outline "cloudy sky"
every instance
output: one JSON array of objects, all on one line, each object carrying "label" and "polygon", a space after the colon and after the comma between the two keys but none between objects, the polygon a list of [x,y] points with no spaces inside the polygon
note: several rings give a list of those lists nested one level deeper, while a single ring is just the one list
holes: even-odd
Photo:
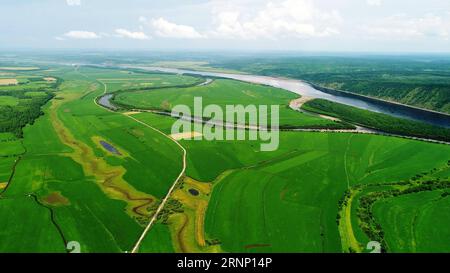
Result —
[{"label": "cloudy sky", "polygon": [[0,48],[6,49],[23,48],[61,48],[120,49],[216,50],[263,50],[397,52],[450,52],[450,0],[228,0],[0,0]]}]

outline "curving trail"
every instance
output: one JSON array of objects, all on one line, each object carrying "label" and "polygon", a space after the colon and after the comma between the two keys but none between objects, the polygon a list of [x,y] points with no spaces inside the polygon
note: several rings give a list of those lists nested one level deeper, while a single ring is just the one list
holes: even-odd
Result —
[{"label": "curving trail", "polygon": [[[123,115],[133,120],[138,123],[155,131],[174,142],[183,152],[183,166],[181,172],[175,180],[164,198],[151,218],[148,224],[144,230],[131,251],[131,253],[137,253],[142,242],[154,224],[156,223],[158,216],[165,206],[176,187],[178,183],[185,173],[187,165],[186,161],[187,155],[187,151],[178,141],[156,128],[146,123],[135,118],[131,114],[117,112],[109,108],[98,103],[99,99],[107,94],[107,85],[103,81],[96,80],[104,86],[104,90],[103,94],[95,98],[94,101],[97,106],[112,112]],[[325,132],[348,133],[352,133],[375,134],[396,137],[442,144],[450,144],[450,143],[428,139],[391,134],[358,126],[356,129],[348,130],[342,129],[338,130],[334,129],[278,129],[281,131],[308,132]],[[290,102],[290,107],[294,110],[299,111],[301,106],[307,98],[296,100]],[[131,109],[132,113],[145,112],[149,112],[161,115],[171,116],[170,113],[152,110],[136,109]],[[227,127],[239,128],[251,130],[261,129],[246,125],[226,124],[220,123],[220,125]],[[204,121],[194,117],[183,117],[183,119],[193,122],[200,122],[204,123]],[[350,239],[350,243],[354,243],[354,241]],[[209,123],[216,123],[213,121],[209,121]],[[347,188],[351,188],[349,184]]]},{"label": "curving trail", "polygon": [[148,224],[135,244],[130,253],[137,253],[139,249],[140,245],[147,234],[157,220],[159,214],[163,209],[168,201],[175,188],[177,184],[183,176],[185,172],[187,164],[187,152],[185,148],[177,141],[158,129],[131,116],[124,113],[119,113],[105,107],[97,103],[98,98],[99,98],[107,93],[107,86],[103,81],[97,80],[99,82],[104,86],[104,91],[102,95],[93,99],[96,105],[111,112],[117,113],[127,117],[142,125],[151,129],[159,133],[173,142],[183,151],[183,164],[181,172],[173,183],[168,192],[161,202],[156,211],[153,215]]}]

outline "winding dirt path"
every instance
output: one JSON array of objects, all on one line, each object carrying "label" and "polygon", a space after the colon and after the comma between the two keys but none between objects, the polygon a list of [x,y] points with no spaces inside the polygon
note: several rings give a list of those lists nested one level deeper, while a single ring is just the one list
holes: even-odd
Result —
[{"label": "winding dirt path", "polygon": [[177,184],[183,176],[185,172],[187,164],[187,152],[185,148],[177,141],[158,129],[146,123],[141,121],[126,113],[119,113],[107,108],[102,106],[97,103],[97,99],[107,93],[107,85],[103,81],[96,80],[104,86],[104,91],[102,95],[98,97],[94,98],[95,104],[100,107],[114,113],[120,114],[135,121],[136,122],[157,132],[170,140],[176,144],[183,152],[183,165],[182,169],[180,173],[173,183],[166,195],[163,199],[144,230],[131,251],[131,253],[137,253],[141,244],[145,237],[157,220],[158,216],[163,209],[167,203]]},{"label": "winding dirt path", "polygon": [[[120,114],[129,118],[140,124],[157,132],[174,142],[183,152],[183,166],[181,172],[175,180],[164,198],[151,218],[148,224],[144,230],[131,251],[131,253],[137,253],[142,242],[154,224],[156,223],[158,216],[165,206],[176,187],[178,183],[185,173],[187,152],[185,148],[175,139],[156,128],[148,124],[133,117],[131,114],[142,112],[149,112],[162,115],[170,116],[170,113],[152,110],[134,109],[128,110],[131,112],[124,113],[120,113],[107,108],[98,103],[97,100],[106,94],[107,94],[107,84],[97,79],[97,81],[104,86],[104,90],[103,94],[95,98],[94,101],[97,106],[114,113]],[[449,143],[434,140],[391,134],[365,128],[359,126],[355,129],[350,130],[316,129],[301,129],[285,130],[281,129],[280,131],[316,132],[326,132],[349,133],[353,133],[376,134],[394,137],[398,137],[410,139],[430,142],[449,145]],[[304,97],[297,100],[291,101],[289,106],[294,110],[301,111],[301,105],[311,99],[307,97]],[[182,117],[185,119],[196,122],[205,122],[203,121],[197,121],[197,117]],[[355,245],[355,242],[354,238],[349,238],[349,245]],[[245,128],[243,129],[256,129],[249,126],[239,125]],[[235,124],[229,126],[235,128],[240,126]],[[214,121],[209,121],[209,123],[214,123]],[[348,228],[352,229],[351,224]],[[220,125],[225,126],[221,122]],[[337,120],[334,117],[333,120]],[[349,187],[349,181],[347,181]]]}]

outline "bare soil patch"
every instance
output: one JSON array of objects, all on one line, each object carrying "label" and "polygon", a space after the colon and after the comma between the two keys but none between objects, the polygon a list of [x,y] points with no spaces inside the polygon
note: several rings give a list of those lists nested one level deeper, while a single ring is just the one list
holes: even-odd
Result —
[{"label": "bare soil patch", "polygon": [[18,83],[17,79],[0,79],[0,86],[16,85],[18,84]]},{"label": "bare soil patch", "polygon": [[47,196],[43,198],[43,201],[47,204],[55,206],[59,206],[68,205],[70,204],[69,200],[65,197],[59,192],[54,192],[52,193],[51,193]]},{"label": "bare soil patch", "polygon": [[296,110],[301,108],[303,104],[313,99],[314,98],[303,96],[302,97],[291,101],[290,104],[289,104],[292,109]]},{"label": "bare soil patch", "polygon": [[182,133],[174,134],[173,134],[169,136],[175,140],[190,139],[192,139],[196,137],[201,137],[202,135],[203,134],[193,131],[191,132]]},{"label": "bare soil patch", "polygon": [[53,82],[57,80],[56,78],[50,77],[44,77],[43,79],[48,82]]}]

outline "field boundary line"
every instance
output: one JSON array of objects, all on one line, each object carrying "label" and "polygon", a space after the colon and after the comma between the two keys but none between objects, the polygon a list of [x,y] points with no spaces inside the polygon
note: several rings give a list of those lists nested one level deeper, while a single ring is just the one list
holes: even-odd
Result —
[{"label": "field boundary line", "polygon": [[131,116],[124,115],[139,123],[156,131],[160,133],[178,145],[182,149],[183,153],[183,165],[182,170],[179,175],[174,182],[155,213],[154,214],[149,223],[145,229],[137,242],[133,248],[131,252],[136,253],[139,249],[140,244],[156,221],[159,214],[162,210],[166,204],[173,192],[178,183],[184,174],[186,169],[186,163],[187,151],[182,145],[172,138],[168,136],[161,131]]}]

